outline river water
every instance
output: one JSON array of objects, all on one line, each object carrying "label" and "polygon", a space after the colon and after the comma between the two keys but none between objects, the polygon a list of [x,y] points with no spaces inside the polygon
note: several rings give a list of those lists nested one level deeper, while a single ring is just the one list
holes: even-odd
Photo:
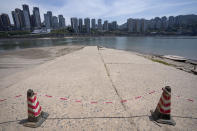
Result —
[{"label": "river water", "polygon": [[189,59],[197,60],[197,37],[188,37],[184,36],[186,37],[90,37],[70,38],[48,39],[18,39],[4,40],[0,40],[0,52],[11,50],[21,49],[25,48],[38,47],[55,46],[60,45],[98,45],[110,48],[132,51],[133,51],[146,54],[167,55],[176,55],[185,57]]}]

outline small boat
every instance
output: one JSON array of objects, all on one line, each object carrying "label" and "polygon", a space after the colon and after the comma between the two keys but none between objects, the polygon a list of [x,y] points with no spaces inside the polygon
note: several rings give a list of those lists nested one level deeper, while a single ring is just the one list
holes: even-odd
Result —
[{"label": "small boat", "polygon": [[163,58],[165,58],[176,61],[185,62],[187,59],[183,57],[179,56],[171,55],[164,55]]}]

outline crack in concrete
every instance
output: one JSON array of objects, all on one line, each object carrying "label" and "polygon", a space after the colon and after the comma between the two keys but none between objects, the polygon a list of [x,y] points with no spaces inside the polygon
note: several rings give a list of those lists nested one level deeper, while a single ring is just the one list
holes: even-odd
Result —
[{"label": "crack in concrete", "polygon": [[[99,55],[100,55],[101,60],[103,63],[108,77],[112,86],[116,93],[116,94],[120,100],[121,101],[123,100],[118,91],[113,81],[112,80],[111,76],[110,78],[110,73],[107,67],[107,65],[104,60],[102,55],[99,50],[99,48],[97,45]],[[132,116],[127,110],[127,108],[125,104],[121,102],[122,108],[123,106],[123,109],[127,112],[130,117],[132,117]],[[136,127],[136,125],[133,120],[129,119],[129,123],[132,125],[135,125]]]},{"label": "crack in concrete", "polygon": [[108,64],[135,64],[133,63],[105,63]]}]

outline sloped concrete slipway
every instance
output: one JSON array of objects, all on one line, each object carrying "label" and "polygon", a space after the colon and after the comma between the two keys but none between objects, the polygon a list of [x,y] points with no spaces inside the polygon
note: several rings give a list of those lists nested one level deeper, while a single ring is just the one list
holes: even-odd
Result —
[{"label": "sloped concrete slipway", "polygon": [[[197,130],[197,76],[184,72],[168,66],[153,62],[134,53],[130,52],[104,48],[98,48],[94,46],[89,46],[75,52],[62,56],[38,66],[33,69],[17,73],[11,76],[6,77],[1,83],[0,94],[0,130],[36,130],[31,128],[25,127],[18,123],[22,120],[27,118],[27,112],[26,93],[28,89],[33,89],[36,93],[43,111],[48,112],[50,116],[37,130],[110,130],[118,130],[116,131],[127,130],[131,131],[139,130],[154,131],[163,130],[175,131],[182,130]],[[172,126],[155,123],[149,119],[151,109],[155,110],[162,92],[161,88],[167,85],[171,86],[172,90],[172,103],[171,108],[173,117],[176,122],[176,126]],[[15,78],[17,82],[11,83]],[[24,78],[19,80],[17,78]]]}]

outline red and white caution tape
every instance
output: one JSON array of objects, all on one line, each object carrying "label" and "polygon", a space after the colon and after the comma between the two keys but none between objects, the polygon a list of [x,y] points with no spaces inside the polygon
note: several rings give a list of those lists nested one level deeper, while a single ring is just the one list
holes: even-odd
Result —
[{"label": "red and white caution tape", "polygon": [[[72,102],[79,103],[83,103],[96,104],[101,103],[110,104],[118,102],[119,101],[114,100],[110,101],[111,100],[104,100],[102,99],[94,101],[76,100],[78,99],[70,99],[66,97],[53,96],[48,94],[43,95],[38,93],[35,93],[35,95],[48,98],[53,98],[63,101]],[[131,98],[124,99],[119,102],[124,103],[135,100],[140,100],[138,99],[144,98],[149,95],[151,95],[155,93],[159,93],[163,91],[160,89],[158,90],[154,90],[147,92],[143,95],[138,96]],[[194,100],[189,98],[186,98],[184,97],[173,93],[173,96],[174,94],[177,98],[181,98],[191,102],[194,102]],[[9,99],[13,98],[16,97],[14,98],[19,98],[23,95],[20,94],[18,95],[17,95],[13,97],[9,97]],[[6,102],[4,101],[8,100],[8,97],[7,99],[0,99],[0,102]]]},{"label": "red and white caution tape", "polygon": [[174,93],[172,94],[174,95],[178,98],[184,99],[191,102],[194,102],[194,100],[192,99],[181,96]]}]

